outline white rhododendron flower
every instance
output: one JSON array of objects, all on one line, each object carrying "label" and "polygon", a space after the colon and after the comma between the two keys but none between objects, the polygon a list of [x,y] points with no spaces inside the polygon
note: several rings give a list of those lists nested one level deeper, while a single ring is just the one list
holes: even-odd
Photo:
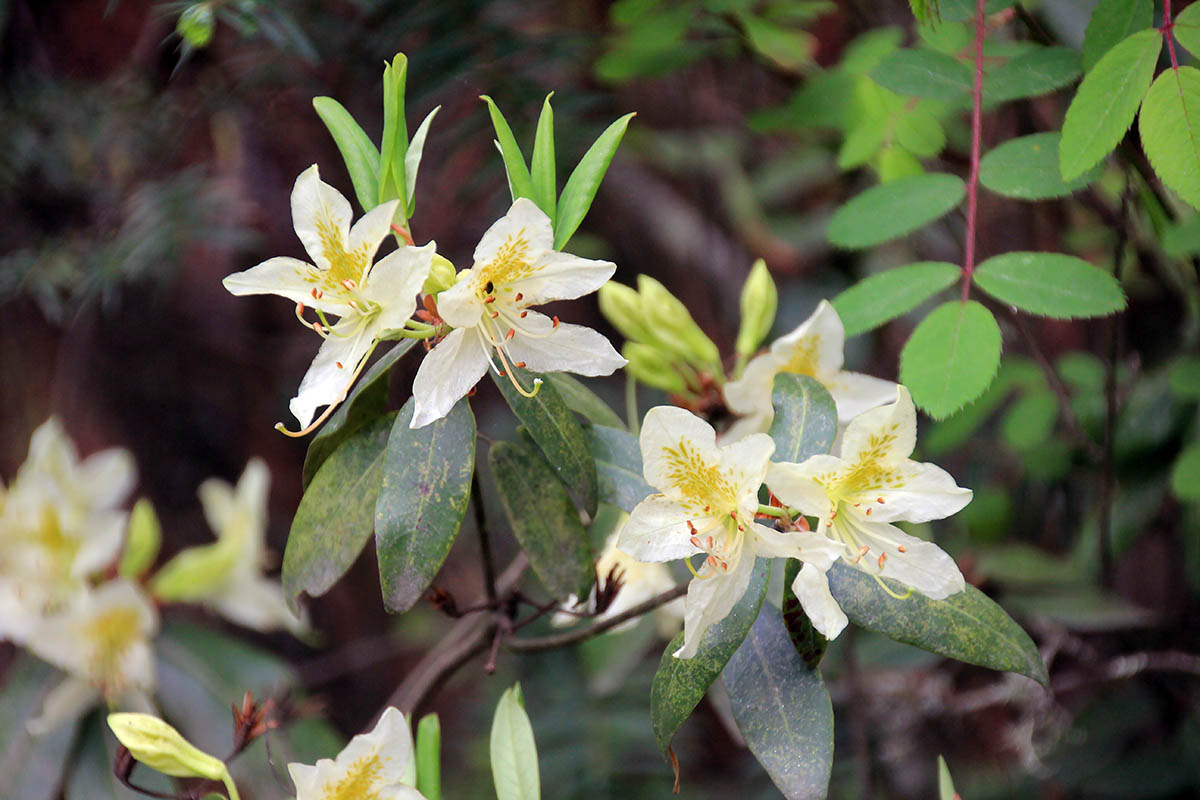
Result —
[{"label": "white rhododendron flower", "polygon": [[537,386],[523,388],[512,371],[513,365],[537,372],[568,371],[587,376],[608,375],[626,363],[604,336],[587,327],[562,323],[529,308],[556,300],[577,298],[595,291],[611,277],[616,267],[612,262],[592,260],[553,250],[553,233],[550,219],[531,201],[523,197],[515,201],[506,215],[489,228],[475,250],[473,267],[460,273],[454,286],[438,295],[438,315],[454,329],[423,360],[414,382],[413,393],[416,405],[411,427],[419,428],[445,416],[491,367],[499,373],[507,373],[520,392],[531,397]]},{"label": "white rhododendron flower", "polygon": [[413,745],[408,723],[401,712],[389,706],[371,733],[355,735],[334,760],[321,758],[314,766],[297,763],[288,763],[288,770],[296,789],[296,800],[422,800],[423,796],[416,789],[404,784],[409,765],[413,758]]},{"label": "white rhododendron flower", "polygon": [[662,406],[651,409],[644,419],[640,439],[645,480],[661,492],[647,498],[635,508],[620,537],[618,546],[632,557],[644,561],[665,561],[705,554],[706,558],[698,571],[688,562],[696,576],[690,584],[685,605],[685,640],[675,657],[690,658],[695,654],[705,631],[727,615],[748,588],[756,557],[791,557],[812,563],[822,570],[829,568],[842,548],[825,537],[811,532],[780,532],[757,523],[758,494],[776,445],[767,434],[754,434],[725,447],[716,447],[714,428],[685,409]]},{"label": "white rhododendron flower", "polygon": [[[766,480],[774,495],[791,507],[819,519],[817,531],[838,542],[844,560],[871,575],[891,578],[934,599],[943,599],[966,588],[964,578],[952,558],[934,544],[908,535],[891,523],[899,521],[922,522],[944,518],[961,510],[972,498],[971,490],[957,486],[952,476],[935,465],[910,460],[916,442],[916,414],[908,389],[898,386],[895,403],[871,410],[854,419],[843,434],[840,456],[814,455],[801,464],[787,463],[772,464]],[[845,626],[847,620],[830,595],[825,577],[805,567],[792,587],[819,631],[831,639]]]},{"label": "white rhododendron flower", "polygon": [[740,378],[726,384],[723,395],[730,410],[741,416],[724,436],[730,442],[750,433],[768,431],[773,420],[772,389],[775,376],[782,372],[809,376],[821,383],[829,391],[837,406],[839,423],[844,425],[866,410],[891,402],[895,395],[896,383],[859,373],[843,371],[845,334],[842,322],[831,304],[823,300],[807,320],[790,333],[774,341],[768,351],[750,360]]},{"label": "white rhododendron flower", "polygon": [[31,732],[42,733],[78,716],[99,702],[127,709],[152,712],[151,695],[156,685],[154,658],[150,640],[158,628],[158,616],[153,606],[135,585],[125,580],[114,580],[77,596],[66,608],[45,618],[32,633],[26,645],[34,654],[68,673],[68,677],[46,696],[40,716],[26,723]]},{"label": "white rhododendron flower", "polygon": [[[314,264],[293,258],[277,257],[225,278],[222,285],[234,295],[275,294],[295,301],[302,322],[326,338],[289,407],[303,428],[309,428],[318,406],[336,406],[344,397],[375,342],[387,331],[401,329],[416,309],[416,298],[429,272],[436,246],[432,242],[422,247],[403,246],[373,264],[376,253],[389,232],[398,199],[373,208],[351,227],[351,205],[335,188],[321,181],[315,164],[298,176],[290,199],[295,230]],[[301,316],[306,306],[315,310],[321,322],[310,323]],[[341,318],[334,324],[329,324],[325,314],[333,314]]]}]

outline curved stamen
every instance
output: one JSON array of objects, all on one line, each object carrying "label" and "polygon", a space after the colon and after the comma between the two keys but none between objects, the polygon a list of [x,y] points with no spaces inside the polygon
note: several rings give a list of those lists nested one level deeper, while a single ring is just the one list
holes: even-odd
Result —
[{"label": "curved stamen", "polygon": [[329,418],[345,399],[350,389],[358,378],[378,343],[376,340],[361,358],[351,377],[336,400],[330,404],[320,416],[306,427],[298,431],[288,431],[283,422],[279,422],[274,426],[277,431],[291,438],[300,438],[313,431]]}]

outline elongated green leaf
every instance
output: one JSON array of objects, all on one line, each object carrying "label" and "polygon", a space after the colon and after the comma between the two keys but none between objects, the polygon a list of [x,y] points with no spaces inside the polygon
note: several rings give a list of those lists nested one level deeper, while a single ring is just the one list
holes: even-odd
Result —
[{"label": "elongated green leaf", "polygon": [[426,714],[419,722],[416,739],[415,754],[417,765],[417,789],[426,800],[441,800],[441,768],[440,757],[441,733],[439,717],[435,714]]},{"label": "elongated green leaf", "polygon": [[804,664],[810,669],[816,669],[824,655],[829,640],[815,628],[793,589],[793,584],[802,566],[798,559],[786,559],[783,586],[783,596],[781,606],[781,614],[790,639]]},{"label": "elongated green leaf", "polygon": [[996,104],[1018,99],[1041,96],[1066,86],[1078,78],[1082,71],[1080,56],[1077,50],[1065,47],[1036,47],[1009,60],[986,73],[983,85],[984,104]]},{"label": "elongated green leaf", "polygon": [[997,299],[1030,313],[1056,318],[1077,318],[1107,315],[1125,308],[1125,298],[1119,283],[1112,275],[1079,258],[1065,254],[1034,252],[1010,252],[986,260],[975,269],[973,280],[978,287]]},{"label": "elongated green leaf", "polygon": [[939,800],[955,800],[959,797],[955,789],[950,772],[943,756],[938,755],[938,774]]},{"label": "elongated green leaf", "polygon": [[[526,397],[517,391],[508,377],[499,377],[493,371],[492,376],[508,404],[577,503],[589,513],[594,515],[597,501],[597,480],[595,463],[588,452],[583,430],[554,387],[547,382],[543,382],[534,398]],[[526,388],[533,387],[535,376],[524,369],[512,367],[513,376]]]},{"label": "elongated green leaf", "polygon": [[[1200,55],[1200,8],[1192,4],[1176,15],[1172,31],[1178,42],[1194,56]],[[1144,0],[1147,6],[1150,0]]]},{"label": "elongated green leaf", "polygon": [[895,51],[884,57],[869,76],[881,86],[902,95],[932,99],[947,102],[958,102],[968,100],[974,80],[971,71],[965,64],[950,56],[934,50],[922,48],[909,48]]},{"label": "elongated green leaf", "polygon": [[589,450],[596,464],[599,487],[599,499],[630,513],[644,499],[656,490],[644,481],[641,454],[638,440],[625,430],[598,425],[585,429]]},{"label": "elongated green leaf", "polygon": [[318,597],[333,586],[355,561],[372,534],[376,501],[379,493],[386,445],[396,414],[394,412],[377,418],[349,436],[329,457],[317,472],[301,500],[291,527],[282,565],[282,582],[289,608],[298,613],[298,598],[301,592]]},{"label": "elongated green leaf", "polygon": [[405,187],[403,195],[403,201],[407,208],[407,214],[410,218],[415,212],[415,188],[421,160],[423,156],[423,150],[430,126],[434,118],[440,110],[441,106],[437,106],[425,117],[414,135],[405,155]]},{"label": "elongated green leaf", "polygon": [[378,498],[375,507],[376,545],[384,604],[392,612],[406,612],[420,599],[438,573],[460,530],[470,494],[475,457],[476,424],[468,402],[461,399],[445,417],[416,430],[409,427],[413,415],[414,401],[410,399],[396,417],[387,444]]},{"label": "elongated green leaf", "polygon": [[582,382],[565,372],[545,373],[542,378],[552,385],[571,409],[592,423],[625,430],[625,423],[608,404],[591,390]]},{"label": "elongated green leaf", "polygon": [[805,666],[792,643],[779,615],[770,610],[759,616],[742,645],[726,665],[722,678],[729,695],[735,720],[749,748],[787,800],[821,800],[827,796],[833,753],[833,716],[831,702],[820,673]]},{"label": "elongated green leaf", "polygon": [[6,722],[0,726],[0,781],[6,796],[18,800],[50,800],[57,795],[77,727],[75,723],[68,722],[41,737],[34,737],[25,729],[25,722],[39,715],[45,694],[63,680],[62,674],[29,656],[19,653],[7,669],[0,687],[0,718]]},{"label": "elongated green leaf", "polygon": [[494,127],[507,174],[513,200],[523,197],[533,199],[533,189],[530,173],[520,148],[508,124],[500,110],[489,96],[484,95],[479,98],[486,103]]},{"label": "elongated green leaf", "polygon": [[577,513],[562,484],[547,465],[532,450],[514,443],[498,442],[489,451],[489,463],[509,522],[536,575],[550,594],[559,599],[569,596],[587,597],[594,581],[594,571],[589,540]]},{"label": "elongated green leaf", "polygon": [[1186,501],[1195,501],[1200,500],[1200,443],[1192,443],[1181,453],[1172,466],[1170,482],[1172,491],[1179,499]]},{"label": "elongated green leaf", "polygon": [[982,394],[994,377],[999,364],[1002,343],[1000,329],[990,311],[975,301],[950,301],[938,307],[918,325],[901,353],[900,373],[902,382],[910,389],[914,402],[935,419],[945,418]]},{"label": "elongated green leaf", "polygon": [[775,376],[772,397],[775,414],[769,433],[776,445],[772,461],[801,463],[813,454],[828,454],[837,432],[838,415],[835,402],[823,385],[809,376],[781,372]]},{"label": "elongated green leaf", "polygon": [[544,101],[537,125],[530,169],[533,192],[533,200],[552,221],[556,220],[557,190],[553,113],[550,101],[553,95],[552,91]]},{"label": "elongated green leaf", "polygon": [[842,321],[848,337],[872,330],[912,310],[932,296],[957,282],[962,270],[956,265],[943,262],[918,262],[885,271],[865,278],[835,297],[832,303]]},{"label": "elongated green leaf", "polygon": [[524,709],[519,684],[505,692],[497,706],[490,735],[490,757],[497,800],[540,800],[540,781],[536,743],[529,719]]},{"label": "elongated green leaf", "polygon": [[678,633],[666,647],[652,683],[650,699],[650,715],[656,741],[660,751],[665,757],[672,738],[701,700],[743,642],[758,615],[768,587],[772,563],[770,559],[757,559],[746,592],[726,617],[708,629],[702,638],[697,653],[690,659],[675,658],[673,653],[683,646],[683,632]]},{"label": "elongated green leaf", "polygon": [[836,246],[852,249],[867,248],[905,235],[921,228],[952,210],[962,202],[965,192],[963,181],[956,176],[945,174],[930,174],[895,180],[889,183],[873,187],[853,198],[834,213],[828,228],[828,239]]},{"label": "elongated green leaf", "polygon": [[1161,34],[1150,28],[1131,35],[1107,52],[1083,80],[1066,114],[1060,146],[1060,170],[1064,180],[1073,181],[1100,161],[1115,148],[1128,130],[1152,80],[1162,43]]},{"label": "elongated green leaf", "polygon": [[1102,169],[1098,164],[1070,183],[1064,182],[1058,169],[1060,132],[1043,132],[1006,141],[982,157],[979,176],[981,184],[993,192],[1009,197],[1027,200],[1039,200],[1066,196],[1092,183],[1100,177]]},{"label": "elongated green leaf", "polygon": [[1153,23],[1153,0],[1100,0],[1092,14],[1087,27],[1083,44],[1082,63],[1084,71],[1089,71],[1112,47],[1135,32],[1151,27]]},{"label": "elongated green leaf", "polygon": [[372,365],[360,379],[345,401],[311,440],[305,459],[302,474],[302,485],[306,488],[322,464],[337,447],[365,424],[386,412],[388,395],[388,380],[391,369],[398,360],[414,346],[415,340],[400,340]]},{"label": "elongated green leaf", "polygon": [[[405,118],[405,99],[407,68],[407,57],[402,53],[396,55],[393,62],[385,66],[383,78],[384,90],[384,122],[380,148],[377,204],[391,199],[404,197],[403,189],[407,182],[405,172],[405,160],[408,147],[407,125]],[[407,211],[408,206],[403,202],[401,207]]]},{"label": "elongated green leaf", "polygon": [[1144,151],[1161,180],[1194,208],[1200,208],[1200,70],[1185,65],[1176,70],[1164,70],[1151,87],[1144,100],[1139,119],[1139,131]]},{"label": "elongated green leaf", "polygon": [[[831,592],[849,619],[859,626],[911,645],[958,660],[992,669],[1022,674],[1048,686],[1048,675],[1035,645],[1022,628],[997,604],[972,586],[943,600],[932,600],[916,591],[902,600],[891,597],[872,576],[839,561],[828,572]],[[894,593],[904,595],[908,589],[898,582],[883,578]]]},{"label": "elongated green leaf", "polygon": [[616,120],[600,135],[586,152],[570,175],[559,198],[555,228],[554,250],[562,250],[579,227],[591,206],[597,191],[623,137],[630,120],[637,114],[629,113]]},{"label": "elongated green leaf", "polygon": [[311,103],[331,134],[342,156],[353,185],[360,206],[364,212],[376,207],[379,194],[379,170],[380,154],[367,135],[342,105],[331,97],[315,97]]}]

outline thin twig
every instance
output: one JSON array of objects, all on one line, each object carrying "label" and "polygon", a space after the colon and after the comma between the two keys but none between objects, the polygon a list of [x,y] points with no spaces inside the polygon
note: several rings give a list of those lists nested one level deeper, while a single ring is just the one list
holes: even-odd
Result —
[{"label": "thin twig", "polygon": [[515,652],[536,652],[565,647],[584,641],[607,631],[627,621],[640,616],[686,594],[688,585],[681,584],[625,611],[587,627],[554,635],[533,638],[511,637],[505,643],[504,647]]},{"label": "thin twig", "polygon": [[494,560],[488,530],[478,471],[472,476],[471,501],[474,506],[474,517],[479,538],[486,595],[489,603],[494,607],[497,600]]},{"label": "thin twig", "polygon": [[983,42],[985,35],[985,0],[977,0],[975,23],[975,69],[972,108],[972,134],[969,176],[967,190],[967,222],[962,287],[962,300],[965,304],[969,297],[970,286],[975,264],[975,255],[979,175],[981,148],[983,61]]}]

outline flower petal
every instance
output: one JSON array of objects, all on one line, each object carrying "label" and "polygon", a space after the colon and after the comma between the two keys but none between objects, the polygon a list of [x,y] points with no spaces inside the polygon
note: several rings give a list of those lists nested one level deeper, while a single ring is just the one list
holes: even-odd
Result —
[{"label": "flower petal", "polygon": [[958,512],[969,503],[973,495],[972,490],[957,486],[953,477],[947,472],[936,465],[906,460],[899,465],[892,467],[883,481],[861,497],[860,503],[872,505],[872,521],[885,522],[895,521],[922,522],[948,517]]},{"label": "flower petal", "polygon": [[321,788],[319,780],[319,767],[293,762],[286,765],[296,791],[297,800],[308,800],[308,798],[317,798]]},{"label": "flower petal", "polygon": [[685,607],[684,630],[684,645],[673,654],[677,658],[690,658],[694,656],[705,633],[712,625],[725,618],[746,591],[755,563],[754,553],[748,551],[743,553],[729,573],[710,572],[711,577],[693,579],[689,586]]},{"label": "flower petal", "polygon": [[868,375],[852,372],[840,372],[826,380],[825,384],[836,403],[840,423],[844,425],[868,410],[893,402],[897,394],[897,384]]},{"label": "flower petal", "polygon": [[309,427],[317,408],[340,402],[350,387],[358,364],[367,353],[372,343],[372,326],[366,325],[356,313],[344,318],[332,328],[302,380],[297,395],[290,401],[289,408],[303,428]]},{"label": "flower petal", "polygon": [[372,267],[368,281],[363,291],[364,296],[382,307],[376,324],[382,330],[401,329],[416,309],[416,299],[429,273],[436,250],[436,244],[431,242],[422,247],[402,247],[386,256]]},{"label": "flower petal", "polygon": [[832,503],[827,491],[818,478],[836,472],[844,466],[843,461],[833,455],[813,455],[800,464],[788,462],[771,464],[766,479],[769,489],[785,504],[808,515],[823,516],[830,512]]},{"label": "flower petal", "polygon": [[352,214],[351,206],[344,196],[333,187],[320,180],[318,167],[314,164],[298,176],[291,195],[291,207],[295,231],[312,260],[320,269],[328,271],[337,263],[346,252]]},{"label": "flower petal", "polygon": [[840,371],[844,360],[844,326],[829,301],[822,300],[811,316],[793,331],[772,343],[770,353],[777,361],[779,370],[813,377],[822,382],[829,377]]},{"label": "flower petal", "polygon": [[671,406],[657,406],[647,412],[643,421],[639,440],[643,461],[643,473],[648,483],[668,495],[675,496],[679,493],[680,450],[684,448],[695,457],[696,466],[718,469],[720,462],[720,453],[715,444],[715,432],[709,424],[687,410]]},{"label": "flower petal", "polygon": [[[942,599],[965,589],[965,581],[953,559],[936,545],[909,535],[889,523],[865,522],[861,518],[844,516],[836,521],[835,526],[851,526],[853,537],[871,550],[855,564],[862,571],[896,580],[919,591],[932,599]],[[885,556],[882,563],[880,567],[880,558]]]},{"label": "flower petal", "polygon": [[484,304],[474,290],[474,277],[468,272],[461,275],[453,286],[437,295],[438,314],[450,325],[457,328],[468,328],[478,325],[484,310]]},{"label": "flower petal", "polygon": [[[319,310],[340,316],[351,313],[352,309],[345,301],[345,296],[339,291],[326,291],[328,282],[326,273],[303,261],[287,257],[274,257],[247,270],[224,277],[222,284],[229,292],[236,296],[263,294],[274,294]],[[312,294],[314,288],[321,292],[320,300]]]},{"label": "flower petal", "polygon": [[453,331],[426,355],[419,368],[413,385],[414,413],[410,428],[419,428],[447,415],[456,403],[474,386],[487,370],[489,364],[487,346],[476,328],[460,328]]},{"label": "flower petal", "polygon": [[133,489],[136,483],[137,475],[136,465],[130,452],[120,448],[111,448],[91,455],[80,464],[76,476],[76,486],[80,493],[79,498],[84,504],[94,508],[112,508],[121,504]]},{"label": "flower petal", "polygon": [[[525,362],[528,369],[537,372],[553,372],[564,371],[586,376],[600,376],[609,375],[627,363],[602,334],[588,327],[563,323],[553,329],[551,321],[545,320],[550,329],[545,338],[516,335],[507,343],[507,351],[512,362]],[[535,324],[546,317],[531,311],[523,323],[534,320]]]},{"label": "flower petal", "polygon": [[74,677],[67,677],[44,697],[39,715],[26,721],[26,730],[35,737],[43,736],[58,727],[81,716],[100,702],[101,698],[99,691],[87,682]]},{"label": "flower petal", "polygon": [[412,758],[413,746],[408,724],[401,712],[390,705],[381,716],[373,730],[367,733],[356,735],[338,755],[334,764],[348,776],[358,769],[363,774],[364,782],[354,784],[365,792],[376,791],[399,783],[404,776],[405,768]]},{"label": "flower petal", "polygon": [[[400,200],[392,200],[376,207],[362,216],[350,229],[347,240],[347,251],[356,255],[363,254],[362,262],[364,266],[370,266],[381,244],[390,232],[390,227]],[[370,277],[370,274],[354,276],[353,280],[364,285]]]},{"label": "flower petal", "polygon": [[774,378],[780,368],[780,360],[770,353],[764,353],[751,359],[740,378],[725,385],[723,392],[727,404],[730,410],[740,415],[760,414],[767,415],[768,421],[774,415],[771,399]]},{"label": "flower petal", "polygon": [[243,574],[225,584],[221,591],[206,600],[212,609],[227,619],[246,628],[263,632],[267,632],[283,628],[298,634],[306,629],[305,624],[290,611],[286,603],[281,585],[275,581],[253,574]]},{"label": "flower petal", "polygon": [[769,459],[775,450],[775,443],[767,434],[761,433],[748,436],[733,443],[719,448],[719,457],[723,470],[734,479],[737,495],[741,498],[748,498],[757,510],[758,491],[762,484],[767,473],[770,463]]},{"label": "flower petal", "polygon": [[825,571],[810,563],[804,563],[792,584],[792,590],[815,629],[828,639],[833,640],[848,625],[848,619],[831,593]]},{"label": "flower petal", "polygon": [[524,264],[531,270],[534,263],[553,247],[553,233],[551,221],[529,198],[518,198],[512,205],[506,215],[495,222],[484,234],[474,252],[474,266],[492,265],[499,255],[507,259],[514,258]]},{"label": "flower petal", "polygon": [[765,557],[784,558],[793,558],[814,564],[822,570],[828,569],[836,559],[845,553],[844,545],[823,535],[806,531],[780,532],[755,522],[755,548],[757,555]]},{"label": "flower petal", "polygon": [[902,461],[910,456],[915,446],[916,436],[916,412],[907,388],[902,385],[896,385],[896,403],[866,411],[851,421],[842,438],[841,457],[849,465],[870,461],[881,465]]},{"label": "flower petal", "polygon": [[531,275],[512,282],[512,288],[523,293],[525,302],[534,305],[560,300],[577,298],[597,290],[612,277],[616,270],[616,265],[608,261],[587,259],[563,252],[549,251],[535,264]]},{"label": "flower petal", "polygon": [[626,554],[636,560],[646,562],[670,561],[691,556],[701,551],[690,543],[691,534],[687,524],[690,519],[695,525],[698,521],[680,504],[662,495],[651,495],[636,506],[621,532],[617,546]]}]

